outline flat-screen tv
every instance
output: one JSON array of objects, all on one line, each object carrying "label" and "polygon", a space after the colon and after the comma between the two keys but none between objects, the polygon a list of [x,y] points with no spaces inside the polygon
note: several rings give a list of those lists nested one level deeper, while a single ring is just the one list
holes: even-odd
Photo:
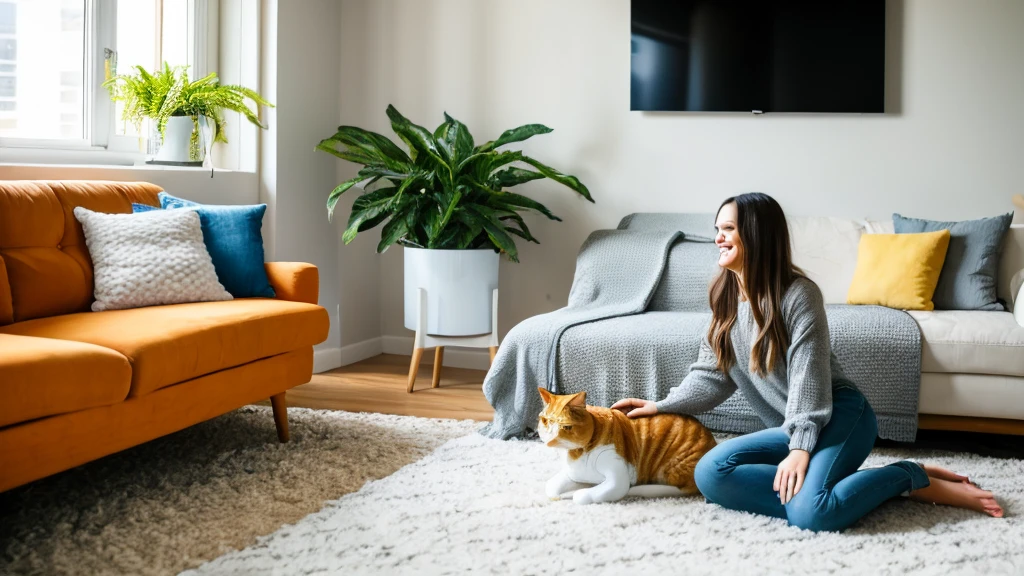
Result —
[{"label": "flat-screen tv", "polygon": [[884,113],[885,25],[885,0],[631,0],[631,109],[647,111],[696,111]]}]

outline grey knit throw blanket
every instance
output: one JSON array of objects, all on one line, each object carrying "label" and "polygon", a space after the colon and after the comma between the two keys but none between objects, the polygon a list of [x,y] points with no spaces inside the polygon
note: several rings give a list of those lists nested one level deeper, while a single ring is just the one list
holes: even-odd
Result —
[{"label": "grey knit throw blanket", "polygon": [[504,439],[523,436],[535,427],[543,403],[536,388],[543,387],[557,392],[559,388],[555,379],[558,343],[562,333],[570,327],[600,320],[637,314],[644,311],[660,280],[669,249],[682,232],[676,231],[599,230],[591,234],[581,248],[567,306],[552,312],[532,317],[515,326],[504,338],[484,382],[484,394],[495,410],[494,421],[481,431],[487,436]]},{"label": "grey knit throw blanket", "polygon": [[[713,232],[713,216],[688,214],[638,214],[625,217],[618,232],[594,232],[581,249],[568,307],[521,322],[505,338],[484,383],[484,393],[495,410],[494,420],[482,433],[502,439],[532,436],[542,404],[536,387],[543,386],[562,395],[586,390],[588,405],[608,406],[625,396],[659,400],[682,381],[698,354],[700,341],[710,321],[707,294],[708,283],[717,270],[718,250],[704,231]],[[921,348],[919,327],[906,312],[875,306],[827,305],[831,344],[847,377],[865,394],[877,415],[880,437],[899,441],[913,441],[916,435]],[[745,434],[765,428],[739,391],[720,406],[697,417],[711,429]]]}]

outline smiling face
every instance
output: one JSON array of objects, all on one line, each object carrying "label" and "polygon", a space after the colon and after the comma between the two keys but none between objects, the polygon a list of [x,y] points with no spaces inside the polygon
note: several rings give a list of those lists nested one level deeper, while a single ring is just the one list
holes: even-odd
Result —
[{"label": "smiling face", "polygon": [[720,251],[719,266],[740,274],[743,270],[744,248],[739,234],[737,205],[734,201],[722,206],[716,220],[717,233],[715,239],[716,244]]}]

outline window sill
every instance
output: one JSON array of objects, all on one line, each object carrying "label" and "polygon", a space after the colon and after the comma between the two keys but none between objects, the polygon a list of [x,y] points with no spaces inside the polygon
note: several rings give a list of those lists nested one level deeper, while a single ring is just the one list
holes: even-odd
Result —
[{"label": "window sill", "polygon": [[[91,148],[79,149],[52,149],[0,147],[0,168],[26,168],[43,169],[47,168],[64,169],[72,168],[81,169],[137,170],[154,171],[211,172],[209,167],[174,166],[146,164],[146,155],[140,153],[112,152],[102,149]],[[216,168],[215,173],[240,172],[235,170]]]}]

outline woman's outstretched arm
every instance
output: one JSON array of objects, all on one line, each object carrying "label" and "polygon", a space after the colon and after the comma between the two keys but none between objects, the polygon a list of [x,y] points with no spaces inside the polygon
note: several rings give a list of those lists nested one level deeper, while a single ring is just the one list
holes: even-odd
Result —
[{"label": "woman's outstretched arm", "polygon": [[681,383],[670,390],[666,398],[657,402],[642,399],[628,398],[615,403],[611,408],[623,410],[631,417],[649,416],[659,413],[672,413],[692,415],[705,412],[719,405],[735,392],[736,386],[728,376],[717,369],[716,356],[705,338],[701,342],[700,350],[697,361],[692,365],[690,371]]}]

